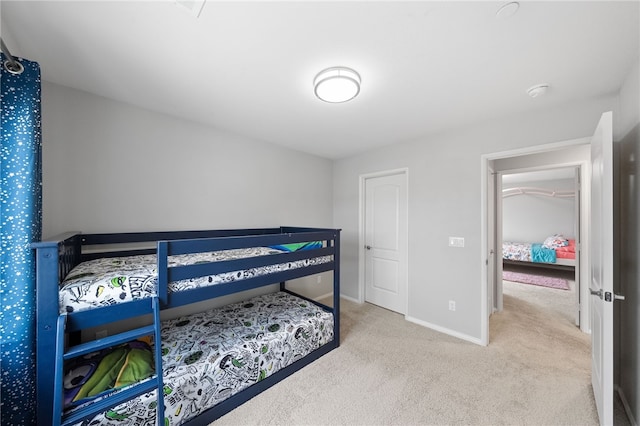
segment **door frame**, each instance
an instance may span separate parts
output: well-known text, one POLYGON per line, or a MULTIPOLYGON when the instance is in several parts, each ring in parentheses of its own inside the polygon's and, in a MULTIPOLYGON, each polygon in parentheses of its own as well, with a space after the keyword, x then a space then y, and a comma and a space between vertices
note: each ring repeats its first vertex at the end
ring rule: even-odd
MULTIPOLYGON (((488 275, 488 228, 489 212, 488 208, 489 202, 495 203, 495 200, 488 200, 488 170, 492 165, 491 161, 534 154, 540 154, 580 145, 590 144, 590 137, 585 137, 564 141, 481 155, 481 174, 480 178, 481 190, 481 209, 480 213, 481 229, 481 298, 481 332, 480 343, 485 346, 489 344, 489 317, 494 307, 489 305, 488 292, 493 292, 497 282, 490 282, 488 275)), ((585 224, 589 222, 588 211, 584 206, 589 206, 590 182, 583 176, 590 176, 590 165, 585 160, 554 164, 554 166, 578 166, 582 177, 582 206, 580 261, 579 266, 580 270, 579 277, 586 277, 590 267, 588 252, 588 228, 585 224)), ((581 308, 580 313, 582 331, 590 333, 589 319, 588 286, 580 285, 581 308)), ((494 256, 495 268, 498 273, 501 269, 502 256, 494 256)), ((508 170, 497 170, 495 177, 508 170)), ((501 222, 496 224, 496 229, 502 226, 501 222)), ((498 242, 496 238, 496 247, 498 242)))
MULTIPOLYGON (((492 162, 488 162, 487 167, 487 240, 488 248, 487 259, 485 263, 487 267, 487 278, 488 286, 495 288, 495 284, 500 283, 497 280, 497 273, 500 272, 496 270, 497 263, 494 258, 497 254, 497 246, 496 242, 499 235, 496 224, 498 215, 496 203, 497 198, 496 194, 498 191, 497 184, 498 180, 494 171, 492 162)), ((490 317, 495 311, 496 299, 496 294, 493 290, 487 292, 487 306, 489 307, 487 315, 490 317)))
POLYGON ((405 219, 406 225, 405 245, 404 249, 406 260, 404 267, 405 269, 404 273, 407 278, 406 286, 405 315, 408 316, 408 304, 410 289, 408 283, 408 269, 409 259, 408 246, 409 222, 408 218, 409 206, 409 171, 407 167, 364 174, 359 175, 359 228, 358 267, 358 303, 365 303, 365 275, 366 271, 365 252, 365 228, 366 196, 365 186, 367 178, 368 179, 396 175, 403 175, 407 194, 405 202, 406 204, 405 209, 406 215, 405 219))

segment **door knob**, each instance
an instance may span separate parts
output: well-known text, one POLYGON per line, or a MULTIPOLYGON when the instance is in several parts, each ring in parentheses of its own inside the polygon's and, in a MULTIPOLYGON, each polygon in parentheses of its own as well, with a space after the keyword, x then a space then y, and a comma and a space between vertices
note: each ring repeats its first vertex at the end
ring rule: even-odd
POLYGON ((601 299, 603 299, 603 290, 601 289, 597 290, 597 291, 590 288, 589 290, 591 295, 593 295, 597 296, 601 299))
POLYGON ((371 246, 367 245, 364 247, 368 250, 371 250, 371 246))
MULTIPOLYGON (((601 299, 605 299, 605 301, 610 302, 612 301, 612 297, 611 299, 612 293, 610 292, 606 292, 608 293, 604 294, 602 289, 600 289, 596 291, 590 288, 590 290, 589 288, 590 294, 597 296, 601 299)), ((613 293, 613 300, 619 300, 623 301, 625 300, 625 296, 623 295, 613 293)))

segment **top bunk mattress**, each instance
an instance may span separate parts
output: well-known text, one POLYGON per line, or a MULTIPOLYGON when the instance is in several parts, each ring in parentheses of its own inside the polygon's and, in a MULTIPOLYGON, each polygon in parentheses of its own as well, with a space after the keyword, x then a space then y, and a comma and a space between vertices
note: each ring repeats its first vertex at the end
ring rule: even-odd
MULTIPOLYGON (((59 291, 59 310, 60 314, 82 311, 150 297, 156 294, 158 281, 157 258, 155 254, 101 258, 83 262, 71 270, 63 282, 59 291)), ((186 280, 170 282, 168 286, 168 292, 177 292, 250 278, 273 273, 331 262, 333 256, 321 256, 313 258, 300 260, 199 277, 186 280)), ((169 267, 182 266, 283 253, 288 251, 270 247, 255 247, 237 249, 169 256, 168 261, 169 267)))

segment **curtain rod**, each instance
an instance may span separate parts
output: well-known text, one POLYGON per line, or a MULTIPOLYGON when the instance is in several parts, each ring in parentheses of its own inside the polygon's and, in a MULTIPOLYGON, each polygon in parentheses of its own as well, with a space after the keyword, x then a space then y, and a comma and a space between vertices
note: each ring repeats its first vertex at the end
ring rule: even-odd
POLYGON ((14 56, 10 52, 5 44, 3 39, 1 37, 0 42, 2 51, 8 59, 4 61, 3 66, 9 73, 14 74, 21 74, 24 70, 24 68, 20 62, 16 60, 14 56))

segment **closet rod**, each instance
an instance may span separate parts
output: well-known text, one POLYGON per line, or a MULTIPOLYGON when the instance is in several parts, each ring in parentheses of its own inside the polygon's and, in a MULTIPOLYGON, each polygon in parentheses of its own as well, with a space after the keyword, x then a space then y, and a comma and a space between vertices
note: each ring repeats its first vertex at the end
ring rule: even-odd
POLYGON ((0 36, 1 49, 7 58, 3 64, 4 68, 11 74, 21 74, 24 70, 24 68, 20 62, 16 60, 16 58, 12 55, 3 40, 0 36))

